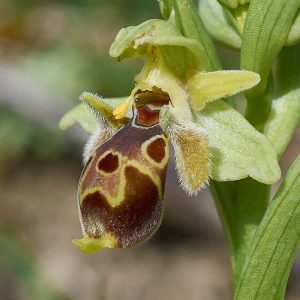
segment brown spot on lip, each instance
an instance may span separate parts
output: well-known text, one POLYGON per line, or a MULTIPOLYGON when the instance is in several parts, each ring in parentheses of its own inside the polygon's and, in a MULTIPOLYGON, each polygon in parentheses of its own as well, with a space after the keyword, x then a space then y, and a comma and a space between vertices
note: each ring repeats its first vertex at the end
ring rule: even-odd
POLYGON ((160 224, 162 215, 162 202, 159 198, 158 188, 153 182, 150 177, 142 173, 136 168, 132 166, 127 166, 125 170, 126 185, 125 190, 125 197, 123 202, 116 207, 111 207, 101 192, 97 191, 85 197, 80 207, 82 216, 82 220, 85 231, 90 237, 98 237, 102 236, 106 233, 111 233, 118 239, 118 243, 117 247, 128 247, 140 242, 150 237, 156 231, 160 224))
POLYGON ((152 110, 146 105, 142 105, 138 107, 137 106, 137 111, 136 124, 142 126, 149 127, 158 124, 159 120, 159 110, 152 110))
POLYGON ((114 154, 111 152, 110 152, 98 162, 98 169, 107 173, 112 173, 118 169, 119 164, 119 160, 118 155, 114 154))
POLYGON ((147 154, 148 154, 150 158, 159 163, 164 159, 165 155, 165 151, 166 143, 164 139, 162 138, 157 138, 147 146, 147 154))

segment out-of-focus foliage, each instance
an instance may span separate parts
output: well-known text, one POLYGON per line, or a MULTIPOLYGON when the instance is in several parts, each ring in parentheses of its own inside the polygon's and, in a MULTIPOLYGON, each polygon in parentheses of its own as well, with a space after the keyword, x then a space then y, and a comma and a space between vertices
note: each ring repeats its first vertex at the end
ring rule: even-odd
POLYGON ((0 4, 0 73, 5 79, 5 88, 0 90, 0 138, 6 146, 0 148, 0 169, 11 167, 26 155, 30 155, 47 158, 60 157, 68 147, 58 136, 57 122, 59 115, 52 116, 49 110, 36 112, 36 104, 44 101, 50 108, 55 107, 56 111, 63 113, 66 107, 71 106, 78 101, 78 97, 83 90, 90 90, 104 96, 125 96, 133 85, 132 79, 140 67, 139 62, 133 61, 123 64, 119 64, 107 55, 108 49, 114 35, 121 26, 132 21, 133 15, 137 22, 159 14, 155 1, 142 1, 134 0, 129 2, 124 0, 110 1, 81 0, 47 1, 42 2, 34 0, 25 1, 17 0, 2 0, 0 4), (6 70, 11 70, 21 78, 25 79, 28 86, 23 86, 6 70), (35 90, 39 91, 38 97, 25 96, 34 94, 35 90), (24 105, 27 111, 35 113, 23 113, 24 105), (20 92, 24 97, 26 101, 20 96, 20 92))
POLYGON ((45 127, 45 128, 39 126, 34 122, 18 114, 5 106, 0 106, 0 138, 2 146, 0 153, 0 170, 9 168, 12 165, 19 163, 24 154, 34 155, 35 156, 42 159, 54 159, 63 153, 63 149, 65 148, 65 144, 61 136, 57 135, 53 129, 45 127))
POLYGON ((8 287, 10 287, 9 295, 15 299, 50 300, 59 300, 68 299, 68 298, 58 293, 51 288, 41 275, 36 265, 34 260, 27 251, 25 246, 21 243, 12 230, 5 230, 7 231, 0 230, 0 246, 1 250, 0 257, 0 295, 5 295, 8 287), (13 285, 18 288, 12 289, 13 285))
MULTIPOLYGON (((0 0, 0 138, 1 142, 0 153, 0 182, 4 183, 5 175, 21 166, 23 161, 40 160, 44 161, 66 158, 79 154, 82 147, 80 138, 73 136, 73 140, 64 138, 58 127, 58 121, 68 107, 75 106, 82 91, 89 90, 104 96, 125 96, 133 85, 132 79, 141 66, 137 61, 120 64, 108 56, 108 49, 116 33, 123 24, 131 24, 133 17, 137 22, 160 15, 155 1, 129 1, 119 0, 115 1, 87 0, 39 1, 35 0, 0 0)), ((15 295, 19 299, 65 299, 52 290, 44 281, 42 272, 38 269, 36 260, 31 258, 36 254, 31 252, 23 242, 24 237, 5 229, 0 232, 0 298, 5 299, 15 295)), ((2 207, 1 212, 7 213, 6 207, 2 207)), ((0 226, 8 219, 2 218, 0 226)), ((79 166, 82 159, 78 157, 79 166)), ((27 201, 34 201, 31 199, 23 199, 27 201)))

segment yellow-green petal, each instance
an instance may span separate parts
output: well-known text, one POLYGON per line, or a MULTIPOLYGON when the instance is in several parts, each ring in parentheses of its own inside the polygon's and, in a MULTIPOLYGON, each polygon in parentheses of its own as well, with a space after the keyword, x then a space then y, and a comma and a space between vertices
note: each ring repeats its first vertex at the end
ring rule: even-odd
POLYGON ((240 92, 248 89, 258 84, 260 80, 260 76, 256 73, 248 71, 218 71, 206 73, 204 72, 199 72, 190 77, 186 87, 188 91, 190 98, 190 102, 193 108, 197 110, 201 110, 206 104, 217 99, 230 96, 236 94, 240 92))
MULTIPOLYGON (((115 107, 115 106, 112 101, 110 102, 101 98, 96 95, 95 95, 91 93, 85 92, 81 94, 79 99, 85 103, 89 107, 104 120, 111 126, 114 128, 118 128, 123 125, 127 122, 128 117, 124 115, 125 116, 120 119, 116 118, 114 114, 113 114, 115 107)), ((118 100, 117 103, 121 103, 127 98, 115 98, 118 100)))

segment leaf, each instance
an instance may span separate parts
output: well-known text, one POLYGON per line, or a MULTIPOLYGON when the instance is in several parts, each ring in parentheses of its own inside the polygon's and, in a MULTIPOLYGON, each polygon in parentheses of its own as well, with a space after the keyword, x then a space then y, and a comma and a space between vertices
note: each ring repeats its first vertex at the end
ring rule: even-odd
POLYGON ((273 100, 272 107, 269 120, 265 132, 266 135, 275 147, 277 151, 279 157, 281 156, 292 138, 293 135, 299 125, 300 119, 300 87, 298 89, 273 100))
POLYGON ((300 0, 252 0, 250 4, 245 24, 241 52, 241 68, 259 73, 261 77, 261 83, 247 93, 248 104, 246 114, 246 118, 257 128, 262 131, 270 111, 271 97, 262 97, 267 89, 269 75, 272 65, 273 60, 278 54, 285 43, 300 5, 300 0))
POLYGON ((193 39, 197 41, 202 44, 207 60, 208 65, 206 71, 210 71, 220 69, 221 64, 217 55, 216 50, 212 41, 208 33, 205 28, 201 19, 198 14, 197 10, 192 1, 188 0, 159 0, 161 11, 163 16, 171 21, 174 19, 174 22, 177 28, 185 37, 193 39))
POLYGON ((298 14, 292 26, 287 39, 285 46, 289 46, 298 44, 300 41, 300 12, 298 12, 298 14))
POLYGON ((229 71, 225 71, 207 72, 209 73, 202 72, 198 72, 188 79, 187 89, 191 98, 191 103, 193 108, 197 110, 201 109, 208 103, 217 99, 230 96, 252 87, 259 83, 260 79, 259 75, 257 73, 246 71, 239 71, 231 70, 229 71))
POLYGON ((280 176, 280 169, 277 160, 276 151, 264 135, 258 132, 245 120, 243 116, 236 111, 232 107, 221 101, 216 101, 207 105, 204 110, 197 114, 197 122, 205 131, 209 138, 209 144, 212 156, 212 179, 220 181, 238 180, 249 176, 258 181, 267 184, 271 184, 277 181, 280 176))
POLYGON ((250 0, 218 0, 220 3, 225 5, 232 9, 236 9, 239 5, 243 5, 250 2, 250 0))
POLYGON ((291 47, 287 47, 282 50, 278 58, 275 74, 275 78, 279 81, 275 83, 278 87, 277 96, 272 102, 272 108, 265 132, 267 136, 276 148, 279 157, 281 156, 292 137, 300 122, 300 63, 299 59, 300 51, 300 45, 291 47))
POLYGON ((287 175, 266 212, 264 217, 256 232, 251 244, 248 256, 241 275, 240 281, 235 294, 234 300, 248 300, 283 299, 288 277, 300 243, 300 157, 299 155, 289 170, 287 175))
POLYGON ((161 51, 166 64, 176 71, 180 77, 183 77, 188 70, 200 70, 206 68, 206 58, 204 50, 200 43, 193 39, 187 38, 182 35, 171 22, 160 20, 149 20, 141 24, 121 29, 112 45, 109 52, 112 57, 116 57, 120 59, 135 57, 147 57, 153 60, 157 54, 153 49, 153 47, 158 47, 161 51), (152 49, 148 47, 152 45, 152 49))
POLYGON ((199 3, 199 12, 205 26, 207 30, 216 40, 221 42, 232 47, 239 49, 241 48, 242 41, 241 36, 234 26, 232 18, 227 10, 219 4, 217 0, 201 0, 199 3))

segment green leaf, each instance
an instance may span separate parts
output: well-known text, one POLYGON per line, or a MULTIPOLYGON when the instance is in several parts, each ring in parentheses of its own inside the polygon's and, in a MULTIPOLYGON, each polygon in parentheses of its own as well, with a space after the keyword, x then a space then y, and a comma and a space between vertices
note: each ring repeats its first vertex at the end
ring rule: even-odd
POLYGON ((298 14, 292 26, 290 31, 285 45, 288 46, 295 45, 299 43, 300 41, 300 14, 298 11, 298 14))
POLYGON ((201 0, 199 4, 199 12, 202 20, 207 30, 216 40, 221 42, 229 46, 239 49, 241 48, 242 41, 241 36, 234 26, 232 17, 228 11, 223 7, 219 4, 217 0, 201 0))
POLYGON ((282 155, 293 136, 294 133, 299 125, 300 121, 300 88, 291 92, 273 100, 270 116, 265 132, 266 135, 275 147, 277 151, 279 157, 282 155))
POLYGON ((279 179, 280 175, 280 169, 277 160, 276 152, 274 148, 264 135, 258 132, 245 120, 243 116, 236 111, 232 107, 221 101, 216 101, 207 105, 204 110, 197 114, 197 122, 208 134, 212 157, 212 172, 211 176, 214 180, 221 181, 238 180, 249 176, 258 181, 267 184, 273 183, 279 179))
POLYGON ((239 5, 243 5, 250 2, 250 0, 218 0, 220 3, 225 5, 229 7, 229 8, 236 9, 239 5))
POLYGON ((220 69, 221 65, 216 52, 214 45, 199 16, 196 8, 191 0, 159 0, 159 2, 162 14, 166 19, 170 18, 170 21, 174 21, 178 29, 185 37, 193 39, 201 43, 204 49, 205 53, 208 63, 206 71, 210 71, 220 69))
POLYGON ((246 114, 246 118, 258 129, 262 131, 267 120, 270 111, 271 101, 271 97, 264 97, 267 88, 269 76, 273 60, 278 54, 285 43, 300 5, 300 0, 252 0, 250 4, 244 29, 241 53, 241 69, 250 70, 259 73, 261 77, 261 83, 247 93, 248 104, 246 114))
POLYGON ((276 148, 279 157, 281 156, 292 137, 300 122, 300 62, 299 58, 300 54, 300 45, 290 47, 285 47, 281 52, 278 58, 275 74, 275 78, 277 79, 276 86, 278 87, 277 96, 272 102, 272 108, 265 132, 267 136, 276 148))
POLYGON ((184 37, 171 22, 160 20, 149 20, 141 24, 121 29, 112 45, 110 49, 110 55, 120 59, 135 57, 143 57, 148 58, 153 61, 158 54, 155 51, 155 47, 159 48, 167 65, 172 69, 177 72, 180 77, 184 77, 187 71, 192 70, 202 70, 206 69, 206 58, 204 50, 200 43, 193 39, 184 37))
POLYGON ((234 297, 235 300, 248 300, 283 299, 289 274, 300 243, 300 155, 298 157, 289 170, 287 175, 266 212, 264 217, 252 241, 248 256, 234 297))

